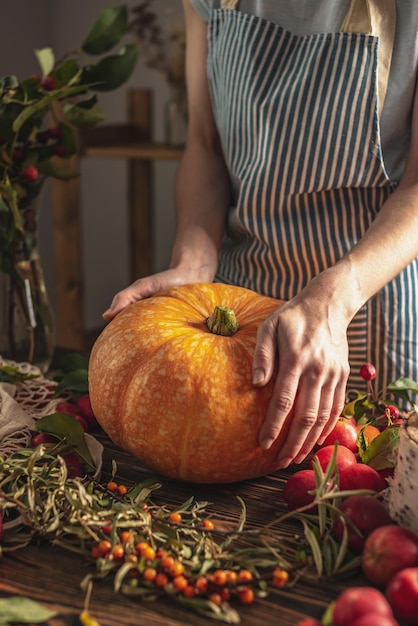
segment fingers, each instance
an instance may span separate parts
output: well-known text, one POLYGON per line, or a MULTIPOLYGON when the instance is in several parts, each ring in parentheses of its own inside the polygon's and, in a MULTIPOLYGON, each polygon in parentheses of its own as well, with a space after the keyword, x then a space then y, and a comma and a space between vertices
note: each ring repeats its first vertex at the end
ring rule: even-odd
POLYGON ((296 376, 287 390, 279 390, 279 376, 276 383, 278 399, 274 399, 274 393, 266 418, 266 422, 260 432, 260 439, 264 437, 262 445, 268 439, 267 432, 272 437, 277 438, 287 418, 291 420, 289 430, 278 457, 278 465, 284 469, 292 463, 301 463, 313 449, 320 439, 324 439, 333 428, 343 409, 347 376, 344 371, 338 376, 330 374, 328 379, 314 374, 305 372, 303 376, 296 376), (294 401, 289 410, 292 394, 294 401))
POLYGON ((178 273, 173 270, 167 270, 148 277, 139 279, 125 289, 117 293, 114 297, 110 306, 102 315, 105 320, 110 321, 120 312, 129 305, 137 301, 150 297, 160 291, 176 285, 183 284, 188 281, 178 273))
POLYGON ((274 366, 276 355, 276 342, 274 328, 274 322, 269 318, 264 324, 260 325, 257 334, 257 339, 256 346, 253 357, 252 378, 252 382, 254 386, 265 386, 273 376, 274 366))

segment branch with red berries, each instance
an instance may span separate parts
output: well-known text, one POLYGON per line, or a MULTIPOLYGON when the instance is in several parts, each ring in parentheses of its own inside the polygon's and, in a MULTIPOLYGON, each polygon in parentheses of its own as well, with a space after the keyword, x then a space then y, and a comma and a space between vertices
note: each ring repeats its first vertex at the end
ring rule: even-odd
POLYGON ((46 178, 51 177, 67 180, 79 174, 67 167, 67 161, 77 150, 74 128, 95 125, 103 120, 104 116, 97 104, 97 96, 99 92, 117 89, 130 77, 136 63, 139 48, 134 42, 113 50, 122 44, 129 31, 127 6, 122 6, 104 9, 79 48, 57 61, 53 51, 49 48, 35 51, 40 67, 40 74, 21 80, 12 75, 4 76, 0 82, 0 271, 11 273, 16 252, 28 257, 32 246, 37 217, 34 201, 38 196, 46 178))

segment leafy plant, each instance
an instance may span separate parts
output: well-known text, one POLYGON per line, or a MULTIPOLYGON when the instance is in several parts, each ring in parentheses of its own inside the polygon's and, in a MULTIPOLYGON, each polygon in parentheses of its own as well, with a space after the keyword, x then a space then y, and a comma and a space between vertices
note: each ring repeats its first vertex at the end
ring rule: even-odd
POLYGON ((51 177, 67 180, 79 174, 65 164, 78 148, 73 127, 93 126, 105 118, 98 105, 97 93, 117 89, 130 77, 136 63, 138 51, 137 44, 127 43, 114 53, 113 48, 121 43, 128 30, 128 11, 126 5, 103 10, 80 47, 64 55, 62 59, 57 60, 52 49, 48 48, 35 51, 40 67, 40 75, 27 78, 21 81, 14 75, 5 76, 0 81, 0 251, 0 271, 11 273, 13 266, 13 254, 22 247, 29 254, 33 241, 37 217, 33 202, 38 195, 45 179, 51 177))

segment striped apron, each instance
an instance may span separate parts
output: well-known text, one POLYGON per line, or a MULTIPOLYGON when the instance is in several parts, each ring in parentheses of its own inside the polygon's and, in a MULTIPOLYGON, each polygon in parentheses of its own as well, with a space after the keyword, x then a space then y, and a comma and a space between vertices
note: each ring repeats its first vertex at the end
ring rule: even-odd
MULTIPOLYGON (((290 300, 317 274, 336 263, 361 238, 396 185, 387 175, 381 150, 379 113, 384 101, 394 37, 395 0, 353 0, 341 32, 298 36, 265 19, 237 11, 237 0, 226 0, 227 7, 212 9, 209 24, 208 74, 215 116, 232 185, 232 205, 228 213, 227 234, 222 248, 216 280, 245 287, 282 300, 290 300)), ((402 375, 418 381, 417 310, 418 265, 416 260, 358 311, 348 330, 350 369, 349 388, 366 389, 358 371, 364 362, 372 362, 377 368, 376 391, 402 375)))

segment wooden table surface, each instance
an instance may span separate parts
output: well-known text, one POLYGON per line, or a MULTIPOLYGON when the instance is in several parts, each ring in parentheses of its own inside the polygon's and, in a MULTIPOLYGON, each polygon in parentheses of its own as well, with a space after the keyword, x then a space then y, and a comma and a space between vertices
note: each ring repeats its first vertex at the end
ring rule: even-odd
MULTIPOLYGON (((4 554, 0 561, 0 596, 20 595, 28 597, 58 612, 59 616, 49 621, 48 626, 80 625, 78 617, 83 607, 84 593, 80 588, 80 582, 87 572, 86 562, 80 556, 49 544, 40 545, 32 545, 24 549, 4 554)), ((160 478, 163 487, 152 495, 155 504, 179 505, 192 495, 197 500, 210 502, 209 510, 214 517, 229 515, 238 521, 240 510, 237 494, 243 499, 247 508, 247 523, 254 528, 261 528, 287 509, 281 495, 282 489, 289 475, 301 467, 294 466, 292 470, 281 471, 269 476, 232 485, 191 485, 160 478)), ((320 618, 329 602, 333 600, 344 587, 366 582, 359 576, 344 583, 327 583, 309 584, 299 581, 294 588, 273 589, 266 599, 257 599, 251 606, 238 606, 242 626, 296 626, 301 618, 308 616, 320 618)), ((193 613, 170 601, 145 603, 113 592, 111 580, 102 580, 94 583, 89 610, 102 626, 212 626, 219 622, 193 613)), ((112 459, 116 460, 118 467, 118 482, 136 483, 154 474, 140 466, 133 457, 116 449, 105 435, 97 436, 105 445, 102 481, 106 481, 110 475, 112 459)))

